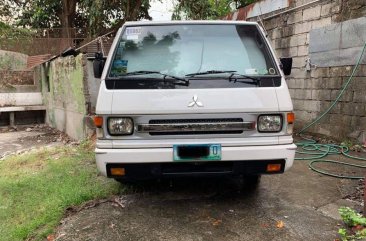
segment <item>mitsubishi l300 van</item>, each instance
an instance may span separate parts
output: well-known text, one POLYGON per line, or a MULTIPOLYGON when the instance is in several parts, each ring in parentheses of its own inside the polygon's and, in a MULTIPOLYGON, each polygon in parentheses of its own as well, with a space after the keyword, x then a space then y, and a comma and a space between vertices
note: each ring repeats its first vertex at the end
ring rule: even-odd
POLYGON ((96 157, 97 167, 102 174, 120 181, 125 181, 178 176, 200 176, 220 175, 243 176, 256 181, 261 174, 281 174, 292 166, 296 149, 292 136, 294 121, 293 107, 284 76, 291 72, 292 58, 285 58, 278 61, 262 29, 257 23, 234 21, 170 21, 168 22, 127 22, 117 33, 107 59, 97 53, 94 63, 94 75, 101 78, 101 84, 97 101, 95 123, 97 128, 96 157))

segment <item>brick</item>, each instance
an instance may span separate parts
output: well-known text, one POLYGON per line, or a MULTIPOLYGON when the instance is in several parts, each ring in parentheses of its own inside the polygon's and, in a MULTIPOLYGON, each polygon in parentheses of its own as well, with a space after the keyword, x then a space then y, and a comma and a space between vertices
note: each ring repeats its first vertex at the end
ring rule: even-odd
POLYGON ((298 51, 297 47, 292 47, 290 48, 289 49, 289 56, 294 57, 298 55, 298 51))
POLYGON ((302 11, 299 11, 295 12, 289 15, 289 17, 287 21, 288 24, 291 24, 301 22, 303 21, 302 11))
POLYGON ((294 109, 297 110, 303 110, 304 104, 304 100, 294 100, 293 103, 294 109))
POLYGON ((294 34, 294 25, 288 25, 290 26, 283 27, 280 32, 282 33, 282 37, 286 37, 290 36, 294 34))
POLYGON ((366 78, 364 77, 354 77, 350 85, 349 84, 349 88, 356 91, 365 90, 366 90, 366 78))
POLYGON ((305 66, 305 59, 307 58, 303 57, 294 57, 293 60, 293 67, 296 68, 304 68, 305 66))
POLYGON ((306 45, 302 45, 304 46, 299 46, 297 50, 297 55, 300 56, 304 56, 308 55, 308 46, 306 45))
POLYGON ((311 23, 312 22, 302 22, 304 23, 299 23, 295 25, 294 30, 294 34, 306 33, 310 31, 312 26, 311 23))
POLYGON ((323 88, 320 92, 319 100, 331 100, 331 90, 324 89, 323 88))
POLYGON ((315 79, 306 79, 305 81, 304 79, 304 84, 306 89, 316 89, 313 87, 314 83, 313 80, 315 79))
POLYGON ((289 92, 292 99, 295 99, 295 90, 290 88, 289 87, 289 92))
POLYGON ((310 76, 309 72, 308 72, 303 69, 293 68, 291 73, 291 77, 295 78, 299 78, 304 79, 310 77, 310 76))
MULTIPOLYGON (((349 102, 353 100, 353 91, 345 91, 342 96, 340 100, 342 102, 349 102)), ((335 100, 339 94, 340 92, 340 90, 332 90, 331 93, 331 100, 335 100)))
POLYGON ((298 36, 296 35, 289 38, 289 46, 291 47, 298 46, 298 36))
POLYGON ((297 42, 299 46, 302 45, 308 45, 308 34, 304 33, 305 34, 301 34, 297 36, 297 42))
POLYGON ((358 90, 360 91, 355 91, 354 94, 353 98, 353 102, 358 102, 365 103, 366 105, 366 90, 358 90))
POLYGON ((318 6, 306 9, 303 12, 303 21, 307 21, 309 20, 316 19, 320 18, 321 12, 321 5, 318 5, 318 6))
POLYGON ((334 4, 330 3, 328 4, 322 5, 321 8, 321 16, 327 16, 331 14, 331 9, 333 5, 334 4))
POLYGON ((322 75, 322 70, 319 68, 315 68, 317 69, 312 69, 311 72, 311 77, 313 78, 317 78, 322 77, 321 73, 322 75))
POLYGON ((304 89, 305 87, 305 80, 303 79, 295 79, 295 83, 297 83, 295 85, 297 89, 304 89))
POLYGON ((295 99, 299 99, 304 100, 305 98, 305 94, 303 90, 304 89, 296 89, 295 92, 295 99))
POLYGON ((309 100, 305 100, 304 103, 304 110, 306 110, 312 112, 318 112, 320 111, 321 101, 309 100))
MULTIPOLYGON (((341 108, 340 103, 337 103, 330 111, 330 113, 337 114, 339 114, 341 112, 341 108)), ((323 102, 324 108, 324 110, 328 108, 331 104, 333 102, 323 102)))
POLYGON ((315 100, 320 100, 320 90, 312 90, 312 99, 315 100))
POLYGON ((317 89, 323 89, 327 86, 326 85, 325 79, 321 78, 313 78, 311 79, 312 87, 312 88, 317 89))
POLYGON ((287 83, 288 87, 288 88, 293 89, 297 88, 296 85, 296 79, 292 78, 286 78, 287 83))
POLYGON ((312 21, 311 24, 311 29, 315 29, 330 25, 331 25, 332 21, 331 17, 326 17, 328 18, 323 18, 319 20, 312 21))
POLYGON ((337 89, 337 90, 341 88, 342 84, 342 78, 338 77, 339 78, 335 77, 332 77, 334 78, 323 78, 325 81, 327 90, 328 89, 337 89))
POLYGON ((361 76, 365 77, 366 75, 366 65, 360 65, 356 71, 355 74, 355 76, 361 76))

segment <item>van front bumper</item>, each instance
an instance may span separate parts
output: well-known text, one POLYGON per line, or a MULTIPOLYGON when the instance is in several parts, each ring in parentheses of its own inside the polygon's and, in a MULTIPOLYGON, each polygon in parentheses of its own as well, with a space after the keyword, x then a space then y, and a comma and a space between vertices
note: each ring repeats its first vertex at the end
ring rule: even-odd
POLYGON ((266 168, 268 164, 281 164, 281 170, 273 173, 282 173, 290 168, 294 161, 296 146, 295 144, 288 144, 284 145, 250 146, 222 147, 222 159, 219 161, 201 161, 197 160, 178 162, 173 161, 173 148, 147 148, 125 149, 103 149, 95 148, 97 168, 105 176, 119 178, 110 174, 109 168, 114 167, 120 167, 125 168, 126 178, 139 179, 152 177, 167 176, 198 175, 218 175, 253 174, 259 174, 266 173, 266 168))

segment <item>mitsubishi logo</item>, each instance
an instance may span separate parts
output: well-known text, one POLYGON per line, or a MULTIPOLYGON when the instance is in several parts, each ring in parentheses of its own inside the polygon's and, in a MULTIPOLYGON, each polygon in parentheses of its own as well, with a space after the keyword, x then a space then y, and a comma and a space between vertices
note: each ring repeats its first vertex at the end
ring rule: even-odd
POLYGON ((203 107, 203 103, 199 101, 198 100, 198 96, 196 95, 194 95, 192 99, 193 101, 188 104, 188 107, 195 107, 193 106, 197 105, 197 107, 203 107))

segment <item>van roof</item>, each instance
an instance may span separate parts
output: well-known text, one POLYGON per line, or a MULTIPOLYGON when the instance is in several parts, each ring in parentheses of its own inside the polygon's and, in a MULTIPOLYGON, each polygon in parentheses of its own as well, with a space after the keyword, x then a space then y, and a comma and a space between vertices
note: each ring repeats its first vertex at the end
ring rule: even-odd
POLYGON ((149 26, 154 25, 174 25, 193 24, 219 24, 246 25, 258 25, 258 23, 254 22, 242 21, 222 20, 179 20, 177 21, 129 21, 125 22, 124 26, 128 26, 147 25, 149 26))

